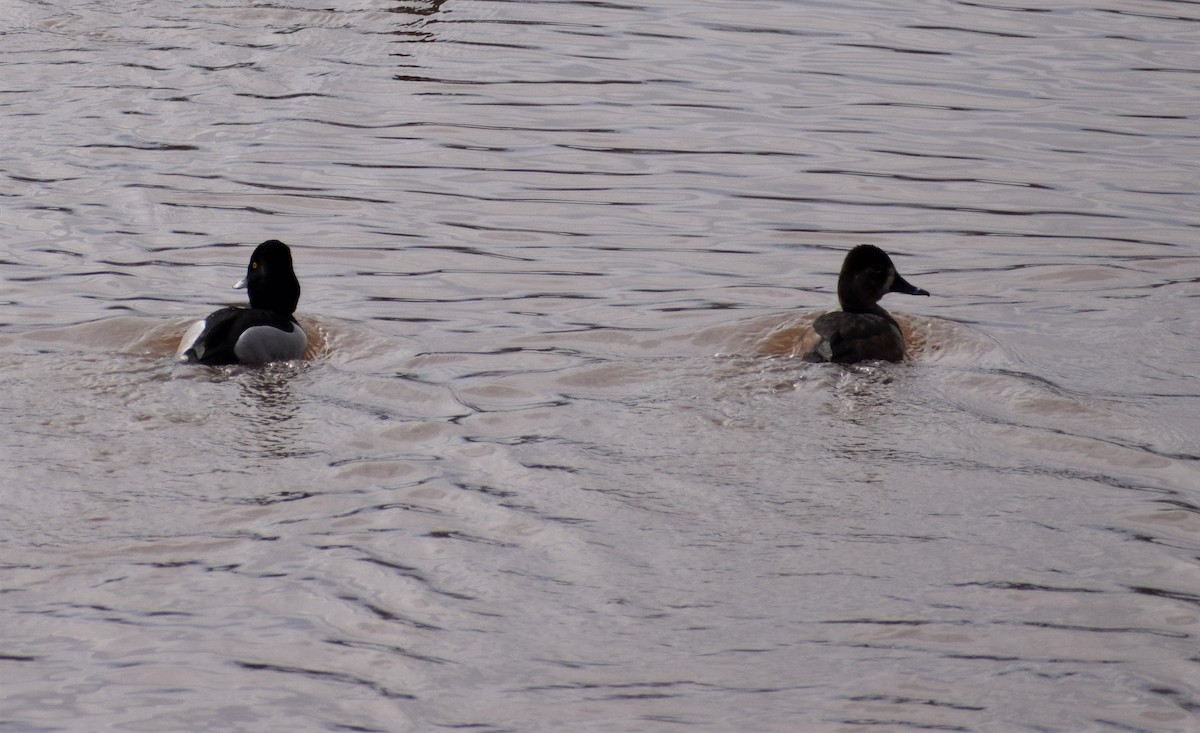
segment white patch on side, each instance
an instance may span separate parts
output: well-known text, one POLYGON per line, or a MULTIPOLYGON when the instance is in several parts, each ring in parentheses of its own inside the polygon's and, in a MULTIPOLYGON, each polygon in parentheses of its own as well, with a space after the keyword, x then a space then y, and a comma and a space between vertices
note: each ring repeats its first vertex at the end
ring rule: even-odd
POLYGON ((832 347, 828 340, 823 337, 813 351, 818 355, 826 362, 832 362, 832 347))
POLYGON ((234 350, 239 362, 252 364, 299 359, 302 358, 307 347, 307 336, 300 326, 293 324, 292 332, 286 332, 272 326, 255 326, 246 329, 237 340, 234 350))
POLYGON ((192 348, 206 326, 206 318, 196 322, 189 327, 183 336, 178 347, 176 354, 176 358, 180 361, 188 361, 184 355, 188 349, 192 348))
POLYGON ((896 276, 896 272, 893 268, 889 268, 887 274, 887 280, 884 289, 885 292, 890 292, 896 276))

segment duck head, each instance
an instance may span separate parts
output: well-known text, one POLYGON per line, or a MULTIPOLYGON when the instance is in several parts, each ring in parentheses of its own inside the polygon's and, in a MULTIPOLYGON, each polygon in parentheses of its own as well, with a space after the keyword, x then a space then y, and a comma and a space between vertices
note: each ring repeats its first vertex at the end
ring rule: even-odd
POLYGON ((290 248, 280 240, 269 240, 257 246, 249 262, 246 276, 233 287, 247 289, 251 308, 261 309, 290 314, 295 311, 300 295, 300 286, 293 269, 293 265, 290 248))
POLYGON ((843 312, 876 312, 878 300, 890 292, 929 296, 928 292, 911 284, 898 273, 889 256, 880 248, 866 243, 853 248, 846 256, 838 279, 838 296, 843 312))

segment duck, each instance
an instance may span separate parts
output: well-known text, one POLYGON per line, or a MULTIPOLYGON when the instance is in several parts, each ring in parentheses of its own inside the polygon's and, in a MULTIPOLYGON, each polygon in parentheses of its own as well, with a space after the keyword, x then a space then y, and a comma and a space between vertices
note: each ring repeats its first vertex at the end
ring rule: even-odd
POLYGON ((176 351, 180 361, 208 365, 261 364, 302 358, 308 346, 307 335, 293 315, 300 297, 300 285, 294 272, 291 251, 286 243, 273 239, 259 244, 251 255, 246 276, 233 287, 247 290, 249 307, 225 307, 190 326, 176 351))
POLYGON ((929 292, 911 284, 899 274, 887 253, 872 244, 860 244, 847 253, 838 278, 838 298, 842 310, 823 314, 813 322, 812 327, 819 340, 802 356, 806 361, 848 364, 872 360, 898 362, 904 360, 905 348, 902 332, 896 320, 878 304, 882 297, 891 292, 928 296, 929 292))

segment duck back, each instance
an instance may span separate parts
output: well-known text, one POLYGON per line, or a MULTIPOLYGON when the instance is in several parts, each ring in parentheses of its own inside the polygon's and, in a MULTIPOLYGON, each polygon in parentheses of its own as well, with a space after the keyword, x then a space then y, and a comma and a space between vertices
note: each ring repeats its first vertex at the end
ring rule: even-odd
POLYGON ((852 363, 869 360, 902 361, 904 356, 904 341, 899 327, 890 316, 873 313, 854 313, 839 311, 822 315, 813 322, 813 329, 820 338, 819 342, 802 357, 811 362, 852 363))

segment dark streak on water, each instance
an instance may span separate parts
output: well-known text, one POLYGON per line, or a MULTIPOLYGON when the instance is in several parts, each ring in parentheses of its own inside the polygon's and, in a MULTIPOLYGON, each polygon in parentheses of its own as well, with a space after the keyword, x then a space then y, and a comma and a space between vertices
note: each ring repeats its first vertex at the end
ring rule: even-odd
POLYGON ((0 28, 0 191, 5 227, 0 276, 0 731, 677 731, 1193 731, 1200 728, 1200 395, 1197 341, 1198 3, 1124 0, 1046 6, 993 2, 550 2, 353 0, 349 3, 59 4, 13 1, 0 28), (176 366, 169 357, 187 322, 229 301, 253 244, 273 236, 292 243, 304 289, 300 314, 318 347, 306 363, 221 371, 176 366), (815 311, 830 307, 843 251, 862 240, 881 245, 932 299, 889 296, 915 346, 910 363, 845 369, 803 365, 786 354, 815 311))

